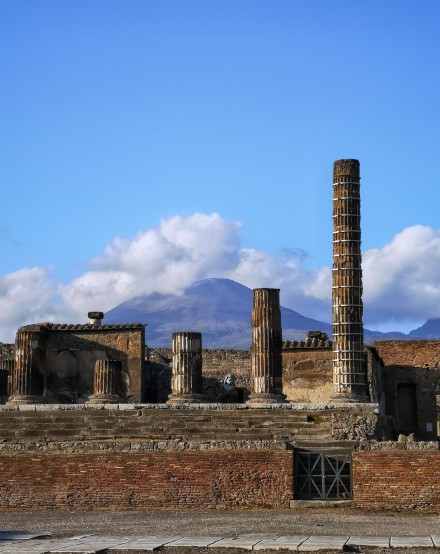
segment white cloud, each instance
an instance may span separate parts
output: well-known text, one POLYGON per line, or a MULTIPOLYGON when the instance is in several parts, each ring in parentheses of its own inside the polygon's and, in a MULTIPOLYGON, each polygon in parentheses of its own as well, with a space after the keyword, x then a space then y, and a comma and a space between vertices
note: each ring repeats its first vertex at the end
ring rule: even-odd
MULTIPOLYGON (((216 213, 164 219, 158 227, 141 232, 131 239, 116 238, 107 246, 102 254, 90 261, 90 270, 67 284, 51 286, 48 269, 38 268, 25 269, 0 277, 0 341, 12 341, 16 328, 23 324, 41 321, 84 322, 90 309, 106 311, 135 295, 154 292, 175 292, 197 280, 209 277, 229 277, 251 288, 262 287, 281 288, 281 303, 311 318, 329 321, 331 316, 331 269, 327 267, 311 270, 304 266, 304 251, 285 250, 276 255, 241 247, 238 235, 239 223, 226 220, 216 213)), ((379 326, 385 330, 384 322, 422 321, 429 317, 440 315, 440 230, 415 225, 405 229, 383 248, 369 250, 363 254, 365 323, 372 328, 379 326)))
POLYGON ((240 223, 227 221, 215 213, 209 215, 197 213, 187 218, 176 216, 162 220, 157 229, 150 229, 139 233, 132 239, 115 238, 105 249, 104 253, 91 261, 93 269, 66 285, 60 287, 60 293, 67 304, 80 317, 92 309, 98 309, 106 311, 131 297, 144 293, 157 292, 175 292, 202 278, 224 276, 239 264, 240 244, 237 234, 240 223))
POLYGON ((0 342, 13 342, 16 329, 23 324, 47 321, 53 321, 59 315, 57 302, 53 294, 53 289, 49 280, 49 273, 45 268, 35 267, 20 270, 0 277, 0 342))
POLYGON ((394 237, 392 241, 380 249, 372 249, 366 252, 363 256, 365 323, 369 325, 383 324, 388 321, 424 321, 429 317, 440 316, 440 230, 417 225, 405 229, 394 237))

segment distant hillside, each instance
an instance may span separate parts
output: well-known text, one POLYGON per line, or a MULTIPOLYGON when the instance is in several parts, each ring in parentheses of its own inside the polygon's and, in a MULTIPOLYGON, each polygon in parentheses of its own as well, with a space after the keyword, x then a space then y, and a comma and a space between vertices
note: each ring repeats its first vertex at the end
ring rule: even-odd
MULTIPOLYGON (((195 282, 178 294, 163 294, 155 293, 134 297, 119 305, 106 313, 104 323, 130 323, 134 322, 147 324, 146 341, 150 346, 161 347, 170 347, 172 333, 176 331, 199 331, 203 334, 202 339, 204 348, 216 348, 249 349, 251 342, 251 315, 253 294, 251 289, 229 279, 212 278, 195 282)), ((304 339, 308 330, 319 330, 331 336, 331 324, 306 317, 289 308, 281 307, 283 335, 284 340, 304 339)), ((415 338, 440 338, 440 318, 430 320, 422 327, 406 335, 399 332, 383 333, 364 329, 365 342, 370 343, 376 340, 398 339, 403 340, 415 338)))
MULTIPOLYGON (((156 293, 134 297, 107 312, 104 323, 123 323, 138 322, 147 324, 146 340, 149 345, 160 347, 169 347, 171 343, 171 334, 176 331, 199 331, 203 333, 202 339, 204 348, 222 348, 249 349, 251 342, 251 330, 252 290, 232 280, 212 278, 196 282, 188 287, 180 294, 160 294, 156 293)), ((331 324, 305 317, 295 311, 282 307, 281 311, 283 331, 283 337, 290 340, 303 338, 308 330, 319 330, 331 334, 331 324)))
POLYGON ((409 332, 407 338, 412 339, 440 339, 440 318, 431 318, 426 321, 425 324, 418 328, 409 332))

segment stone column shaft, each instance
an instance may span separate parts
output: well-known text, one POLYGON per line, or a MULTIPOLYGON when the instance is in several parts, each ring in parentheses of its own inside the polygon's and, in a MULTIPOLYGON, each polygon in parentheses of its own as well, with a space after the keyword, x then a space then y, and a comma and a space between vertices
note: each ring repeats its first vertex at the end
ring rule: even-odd
POLYGON ((175 403, 202 402, 203 398, 202 394, 203 390, 202 377, 202 337, 201 333, 195 332, 175 332, 172 336, 172 378, 171 383, 172 393, 168 400, 168 403, 175 403))
POLYGON ((16 335, 15 352, 15 360, 12 378, 12 395, 8 401, 12 403, 32 403, 41 402, 42 398, 44 382, 44 358, 45 354, 44 347, 44 330, 38 326, 30 326, 30 328, 23 328, 18 330, 16 335))
POLYGON ((347 159, 334 162, 333 187, 333 273, 332 301, 333 345, 333 378, 335 399, 351 401, 365 400, 365 354, 363 344, 363 317, 361 251, 360 202, 360 180, 358 160, 347 159))
POLYGON ((120 395, 120 391, 122 382, 122 362, 115 360, 98 360, 95 362, 93 395, 88 400, 89 403, 119 403, 123 401, 120 395))
POLYGON ((251 363, 252 367, 252 392, 248 402, 252 403, 271 402, 285 402, 285 397, 282 393, 282 340, 281 317, 279 295, 279 289, 262 288, 253 290, 252 331, 251 363))
POLYGON ((14 366, 14 360, 10 359, 0 360, 0 397, 6 398, 10 395, 11 391, 11 382, 12 374, 14 366))

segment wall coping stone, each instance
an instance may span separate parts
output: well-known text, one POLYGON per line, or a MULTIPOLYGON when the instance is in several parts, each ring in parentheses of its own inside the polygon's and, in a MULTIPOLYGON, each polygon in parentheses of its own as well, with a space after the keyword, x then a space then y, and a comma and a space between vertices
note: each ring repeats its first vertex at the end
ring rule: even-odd
POLYGON ((229 450, 234 451, 285 451, 290 450, 285 441, 253 440, 197 440, 183 441, 178 439, 168 440, 149 439, 145 440, 109 440, 94 441, 69 441, 26 443, 6 443, 0 444, 0 455, 6 455, 25 454, 30 452, 46 454, 83 453, 130 452, 136 453, 149 452, 201 451, 229 450))
POLYGON ((440 450, 440 441, 380 441, 372 440, 370 441, 362 441, 358 444, 357 449, 359 451, 423 451, 432 450, 436 451, 440 450))
POLYGON ((130 404, 126 403, 116 404, 32 404, 6 405, 0 405, 0 412, 9 412, 14 411, 29 412, 36 411, 40 412, 49 411, 70 411, 117 410, 124 411, 144 409, 165 410, 217 410, 221 411, 242 410, 251 410, 268 409, 277 411, 294 410, 345 410, 343 411, 362 410, 372 411, 375 413, 379 413, 379 405, 371 403, 330 403, 296 403, 274 404, 265 403, 253 404, 201 403, 175 404, 154 404, 142 403, 130 404))
POLYGON ((93 332, 101 330, 109 330, 128 329, 139 330, 144 329, 146 325, 141 323, 123 324, 65 324, 43 323, 38 324, 26 325, 19 328, 18 331, 38 331, 42 329, 53 331, 91 331, 93 332))

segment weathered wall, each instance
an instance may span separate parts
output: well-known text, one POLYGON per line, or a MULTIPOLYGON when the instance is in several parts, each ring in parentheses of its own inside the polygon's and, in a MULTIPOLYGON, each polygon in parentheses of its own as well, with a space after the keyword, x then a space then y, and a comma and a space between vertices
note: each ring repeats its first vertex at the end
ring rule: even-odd
MULTIPOLYGON (((283 392, 291 402, 326 402, 333 394, 332 375, 332 349, 328 348, 298 348, 286 349, 282 350, 283 372, 283 392)), ((227 374, 233 374, 236 379, 236 385, 239 392, 239 401, 246 401, 250 395, 251 387, 251 356, 249 351, 231 350, 222 350, 203 350, 202 355, 203 377, 203 392, 208 401, 215 402, 222 402, 223 390, 222 384, 227 374)), ((149 365, 152 373, 152 389, 150 401, 165 402, 170 392, 171 369, 170 365, 172 357, 171 349, 155 349, 151 352, 149 365)))
POLYGON ((360 507, 387 509, 407 509, 414 508, 440 510, 440 451, 411 451, 393 450, 391 451, 363 451, 353 453, 353 460, 354 503, 360 507))
POLYGON ((144 325, 52 325, 47 325, 45 395, 48 402, 61 402, 72 403, 85 401, 93 392, 93 380, 95 361, 103 358, 122 361, 123 380, 121 393, 130 400, 139 402, 144 399, 148 379, 143 358, 145 338, 144 325))
POLYGON ((402 433, 414 432, 419 440, 431 440, 437 437, 437 412, 436 389, 440 379, 440 341, 435 340, 419 341, 376 341, 373 346, 385 364, 383 372, 383 388, 385 399, 385 413, 394 419, 397 434, 402 433), (415 391, 414 404, 415 417, 414 428, 409 427, 405 421, 411 408, 405 400, 401 401, 401 389, 406 387, 415 391))
POLYGON ((332 358, 332 352, 331 348, 321 349, 299 349, 285 350, 282 352, 283 366, 283 393, 286 394, 288 401, 297 402, 324 402, 331 398, 333 391, 332 358))
POLYGON ((292 497, 292 451, 223 451, 209 452, 120 453, 70 454, 30 454, 0 455, 0 510, 21 509, 53 509, 98 510, 163 509, 167 510, 221 508, 285 508, 292 497))
POLYGON ((385 365, 390 366, 399 366, 424 367, 437 368, 440 364, 440 340, 424 340, 398 341, 388 340, 386 341, 377 341, 372 344, 382 359, 385 365))

